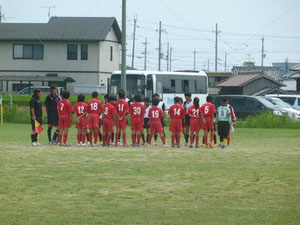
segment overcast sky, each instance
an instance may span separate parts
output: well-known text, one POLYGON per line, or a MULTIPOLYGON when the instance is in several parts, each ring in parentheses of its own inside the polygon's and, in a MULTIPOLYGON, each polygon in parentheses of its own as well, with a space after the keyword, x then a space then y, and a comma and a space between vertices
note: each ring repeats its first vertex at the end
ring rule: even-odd
MULTIPOLYGON (((265 36, 265 65, 270 65, 274 62, 283 62, 288 57, 290 62, 300 62, 300 0, 213 0, 207 1, 197 0, 127 0, 127 33, 128 53, 127 64, 131 65, 132 38, 134 14, 137 14, 137 22, 138 26, 136 34, 136 50, 135 67, 142 70, 144 61, 142 53, 144 49, 143 42, 147 36, 149 42, 147 69, 157 69, 158 61, 158 35, 157 31, 160 19, 166 32, 162 34, 163 52, 166 52, 168 41, 173 49, 173 56, 172 69, 193 69, 193 51, 196 51, 196 69, 207 69, 209 60, 210 70, 214 70, 214 55, 215 35, 213 31, 217 22, 221 32, 219 36, 219 63, 218 67, 221 72, 225 69, 224 64, 225 52, 227 52, 227 64, 229 69, 234 65, 240 65, 249 59, 259 65, 261 61, 261 38, 265 36)), ((51 12, 52 16, 71 16, 116 17, 121 27, 121 0, 21 0, 0 0, 2 11, 6 17, 5 23, 12 22, 37 22, 46 23, 48 19, 48 10, 44 6, 56 6, 51 12)), ((162 69, 166 70, 166 61, 162 59, 162 69)))

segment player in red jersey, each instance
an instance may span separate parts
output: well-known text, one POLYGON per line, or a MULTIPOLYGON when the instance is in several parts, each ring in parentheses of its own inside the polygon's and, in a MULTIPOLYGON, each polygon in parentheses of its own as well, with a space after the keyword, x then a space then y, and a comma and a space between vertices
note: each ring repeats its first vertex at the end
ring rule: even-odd
POLYGON ((77 96, 79 97, 78 98, 77 103, 75 104, 73 108, 73 112, 75 116, 77 122, 76 127, 78 131, 77 132, 77 142, 78 142, 77 146, 86 146, 86 139, 88 123, 87 117, 88 109, 88 105, 84 102, 85 98, 85 96, 81 94, 77 96))
POLYGON ((141 135, 143 131, 143 120, 145 112, 145 108, 143 104, 140 103, 141 101, 142 100, 140 95, 135 95, 134 98, 134 103, 130 105, 130 112, 129 110, 131 117, 131 124, 132 136, 131 134, 132 140, 132 146, 135 147, 140 147, 140 143, 141 135))
POLYGON ((68 131, 72 124, 72 105, 70 101, 68 100, 70 96, 70 94, 68 91, 64 91, 62 94, 62 98, 64 98, 58 102, 57 105, 58 113, 59 117, 59 121, 58 125, 59 129, 59 136, 58 134, 59 140, 59 145, 62 146, 69 146, 67 143, 68 135, 68 131), (63 141, 62 139, 63 137, 63 141))
POLYGON ((92 97, 93 99, 88 102, 89 123, 88 125, 89 129, 89 141, 91 145, 96 145, 95 146, 97 145, 98 138, 98 135, 100 131, 100 116, 103 110, 103 106, 101 101, 97 99, 99 95, 96 91, 92 93, 92 97), (94 144, 93 143, 93 135, 94 137, 94 144))
POLYGON ((103 107, 103 146, 110 146, 112 135, 112 134, 114 127, 114 122, 115 118, 117 115, 115 107, 113 104, 115 103, 116 99, 116 98, 112 96, 108 96, 108 101, 103 107))
POLYGON ((122 132, 123 146, 128 146, 126 142, 126 133, 127 119, 127 115, 129 112, 129 108, 128 103, 125 99, 125 91, 121 89, 121 90, 118 91, 118 95, 119 99, 116 103, 115 106, 118 118, 117 119, 117 128, 115 142, 116 146, 118 143, 119 137, 121 134, 122 132))
POLYGON ((163 131, 161 120, 163 117, 163 110, 158 107, 157 107, 160 101, 160 100, 155 98, 152 102, 153 107, 151 108, 150 108, 148 116, 149 116, 150 120, 150 133, 148 142, 148 146, 151 146, 151 141, 153 133, 154 134, 160 134, 164 147, 168 147, 168 145, 166 143, 165 137, 163 131))
POLYGON ((203 122, 202 126, 204 131, 204 142, 207 148, 213 148, 213 142, 212 144, 214 137, 214 117, 216 113, 215 105, 212 103, 212 99, 213 100, 211 96, 207 96, 206 101, 208 102, 201 106, 201 115, 203 122), (208 131, 210 131, 210 141, 208 144, 208 139, 207 134, 208 136, 208 131))
POLYGON ((168 112, 169 115, 171 119, 170 128, 169 127, 170 132, 172 132, 171 138, 171 142, 173 149, 175 146, 175 140, 176 138, 177 147, 180 148, 180 137, 181 139, 180 133, 181 133, 183 129, 182 125, 182 121, 185 115, 186 114, 185 109, 181 104, 180 106, 180 99, 179 97, 175 97, 174 100, 174 105, 171 106, 168 112))
POLYGON ((198 148, 199 148, 199 133, 201 129, 201 122, 200 118, 201 112, 201 108, 199 104, 199 100, 200 101, 198 97, 195 97, 193 101, 193 104, 190 108, 189 106, 188 112, 190 119, 190 129, 191 133, 190 140, 190 148, 193 148, 194 139, 196 139, 196 143, 195 147, 198 148))

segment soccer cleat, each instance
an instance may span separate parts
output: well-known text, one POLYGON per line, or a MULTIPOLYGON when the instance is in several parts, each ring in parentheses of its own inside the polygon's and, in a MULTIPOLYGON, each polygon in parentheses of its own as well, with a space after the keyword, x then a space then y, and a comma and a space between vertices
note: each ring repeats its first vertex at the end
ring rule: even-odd
POLYGON ((77 147, 81 147, 81 144, 79 143, 77 143, 77 147))
POLYGON ((111 144, 111 146, 115 146, 116 145, 113 141, 111 144))
POLYGON ((231 144, 228 144, 227 147, 231 147, 231 144))
POLYGON ((58 141, 56 140, 52 140, 51 144, 52 143, 54 145, 58 145, 58 141))
POLYGON ((140 144, 136 144, 136 147, 141 147, 141 145, 140 144))
POLYGON ((47 143, 50 145, 54 144, 50 141, 47 143))
POLYGON ((220 148, 224 149, 228 149, 229 148, 225 145, 224 145, 220 148))
POLYGON ((167 144, 164 144, 163 147, 171 147, 167 144))
POLYGON ((199 145, 196 145, 195 148, 199 148, 199 145))
POLYGON ((32 146, 37 146, 37 143, 36 142, 32 142, 32 146))
POLYGON ((179 145, 177 145, 177 148, 181 148, 181 146, 179 145))
POLYGON ((126 144, 123 144, 123 147, 128 147, 128 144, 124 143, 126 144))
POLYGON ((63 144, 62 143, 58 143, 58 146, 63 146, 63 144))
POLYGON ((154 146, 158 145, 158 142, 156 141, 155 140, 153 144, 154 146))
POLYGON ((141 146, 142 144, 143 146, 147 143, 143 142, 142 142, 141 146))
POLYGON ((146 147, 151 147, 152 145, 148 143, 146 143, 146 147))
POLYGON ((136 147, 136 145, 134 144, 132 144, 132 147, 136 147))
POLYGON ((220 144, 218 145, 216 146, 218 147, 222 147, 222 145, 220 144))
POLYGON ((185 143, 185 146, 189 146, 189 144, 187 143, 185 143))
POLYGON ((67 143, 63 143, 63 146, 68 147, 71 145, 67 143))
POLYGON ((218 145, 216 144, 214 144, 214 147, 218 147, 218 145))
POLYGON ((36 142, 37 146, 41 146, 42 145, 38 142, 36 142))
POLYGON ((191 144, 188 146, 191 148, 193 148, 193 145, 191 144))
POLYGON ((175 145, 171 145, 172 148, 175 148, 175 145))
MULTIPOLYGON (((82 143, 81 145, 82 147, 86 147, 89 146, 85 143, 82 143)), ((92 146, 94 146, 93 144, 92 146)))

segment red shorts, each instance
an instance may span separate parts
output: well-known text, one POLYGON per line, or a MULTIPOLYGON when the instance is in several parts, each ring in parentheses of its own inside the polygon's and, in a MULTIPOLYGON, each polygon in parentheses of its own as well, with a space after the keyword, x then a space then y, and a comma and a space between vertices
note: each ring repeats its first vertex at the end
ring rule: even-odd
POLYGON ((211 117, 204 117, 205 121, 206 119, 206 125, 203 121, 202 126, 203 130, 207 131, 208 130, 214 130, 214 119, 211 117))
POLYGON ((82 130, 86 130, 88 127, 88 123, 87 118, 85 115, 83 118, 82 116, 79 120, 79 123, 76 124, 76 128, 82 130))
POLYGON ((143 131, 143 118, 133 118, 131 121, 131 130, 134 131, 143 131))
POLYGON ((100 127, 99 119, 99 115, 97 114, 90 114, 89 117, 89 126, 88 124, 89 129, 96 129, 100 127))
POLYGON ((190 131, 193 132, 199 132, 201 129, 201 123, 200 119, 196 119, 192 118, 190 120, 190 131))
POLYGON ((107 118, 103 119, 103 132, 112 132, 114 127, 114 120, 112 119, 105 119, 107 118))
POLYGON ((173 133, 178 133, 182 132, 183 128, 182 130, 182 119, 172 119, 170 125, 169 131, 173 133))
POLYGON ((151 122, 150 123, 150 131, 152 134, 161 133, 163 132, 161 121, 153 121, 151 122))
POLYGON ((62 129, 65 128, 70 128, 72 124, 72 123, 71 119, 69 115, 61 115, 60 114, 59 119, 58 127, 62 129))
POLYGON ((127 123, 127 118, 123 118, 122 120, 117 120, 117 128, 118 130, 125 129, 126 129, 127 123))

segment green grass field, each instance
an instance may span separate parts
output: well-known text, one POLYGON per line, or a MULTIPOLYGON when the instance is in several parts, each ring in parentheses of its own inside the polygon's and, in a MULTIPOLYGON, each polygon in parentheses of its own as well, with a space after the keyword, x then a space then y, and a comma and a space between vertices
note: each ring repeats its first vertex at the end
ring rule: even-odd
MULTIPOLYGON (((111 148, 88 148, 48 146, 30 147, 30 125, 22 125, 8 124, 0 127, 0 224, 6 225, 11 224, 59 224, 63 225, 88 224, 237 224, 300 224, 300 129, 237 129, 232 139, 233 146, 227 150, 216 149, 210 150, 202 148, 197 150, 188 148, 178 149, 155 147, 138 149, 117 147, 111 148)), ((75 144, 75 129, 73 128, 70 142, 75 144)), ((41 142, 46 144, 46 134, 43 133, 41 142)))

